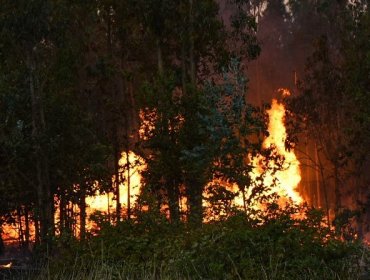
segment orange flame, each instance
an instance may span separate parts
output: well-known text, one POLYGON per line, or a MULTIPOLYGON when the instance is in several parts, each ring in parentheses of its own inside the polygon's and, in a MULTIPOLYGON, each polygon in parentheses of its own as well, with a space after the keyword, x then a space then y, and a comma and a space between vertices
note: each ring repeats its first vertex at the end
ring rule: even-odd
MULTIPOLYGON (((277 193, 281 197, 286 198, 290 198, 293 202, 298 204, 304 202, 298 191, 296 190, 301 180, 300 164, 295 154, 293 149, 287 150, 285 146, 285 142, 287 137, 287 134, 284 122, 285 112, 285 108, 283 104, 274 99, 273 98, 271 108, 267 112, 269 119, 268 127, 269 135, 264 141, 263 146, 266 148, 274 148, 278 155, 283 156, 284 160, 281 170, 276 171, 273 175, 272 171, 268 171, 274 167, 274 162, 272 161, 268 163, 268 168, 266 176, 264 178, 264 184, 269 186, 273 184, 274 179, 277 179, 277 185, 273 188, 273 192, 277 193)), ((251 175, 253 179, 262 174, 262 170, 259 164, 261 157, 262 156, 255 158, 253 162, 256 167, 251 175)), ((289 91, 284 89, 283 95, 290 95, 289 91)))
MULTIPOLYGON (((274 173, 268 170, 263 182, 267 186, 271 186, 276 178, 277 182, 272 191, 274 193, 278 193, 281 198, 281 205, 289 199, 298 204, 304 201, 296 189, 301 180, 299 162, 292 148, 288 152, 285 147, 285 141, 287 137, 286 129, 284 124, 285 108, 283 104, 273 98, 271 108, 267 112, 269 119, 268 127, 269 135, 265 140, 263 144, 265 148, 274 147, 276 153, 284 158, 283 168, 274 173)), ((119 161, 120 171, 125 179, 119 186, 120 190, 120 200, 123 209, 127 208, 128 197, 130 192, 130 206, 134 205, 137 197, 140 192, 140 186, 141 177, 139 172, 145 168, 144 160, 131 151, 127 154, 123 152, 119 161), (130 183, 128 186, 128 178, 130 178, 130 183), (130 168, 127 168, 129 162, 130 168)), ((97 210, 103 212, 113 212, 115 208, 114 193, 106 193, 86 198, 87 210, 87 214, 91 214, 97 210)), ((252 162, 255 167, 251 175, 253 181, 262 174, 263 169, 260 163, 263 157, 258 155, 252 162)), ((242 194, 234 199, 234 204, 238 206, 243 206, 243 201, 242 194)), ((181 208, 186 209, 186 199, 184 196, 181 201, 181 208)), ((285 89, 278 90, 285 96, 291 95, 289 91, 285 89)), ((231 191, 238 187, 230 184, 226 187, 231 191)), ((268 163, 268 169, 272 169, 275 163, 272 161, 268 163)), ((90 229, 94 226, 87 220, 87 229, 90 229)), ((8 229, 10 235, 16 236, 17 234, 8 229)), ((144 134, 143 128, 140 134, 144 134)), ((155 111, 150 113, 155 115, 155 111)), ((147 124, 150 129, 151 124, 147 124)), ((114 182, 115 177, 111 178, 114 182)))
POLYGON ((11 268, 12 266, 12 262, 9 263, 4 265, 0 265, 0 268, 11 268))
MULTIPOLYGON (((121 182, 119 186, 120 192, 120 201, 123 208, 127 208, 128 198, 128 193, 130 193, 130 206, 133 206, 140 191, 140 185, 141 177, 139 173, 144 167, 144 162, 141 158, 131 151, 128 151, 128 159, 126 152, 121 152, 121 157, 119 161, 120 172, 125 179, 121 182), (129 183, 128 176, 130 179, 130 183, 129 183), (129 168, 126 167, 129 165, 129 168)), ((105 212, 113 210, 115 206, 114 197, 113 193, 108 193, 89 197, 86 200, 87 205, 89 205, 88 213, 91 213, 97 210, 100 211, 105 212)), ((115 181, 115 176, 113 176, 112 180, 115 181)))

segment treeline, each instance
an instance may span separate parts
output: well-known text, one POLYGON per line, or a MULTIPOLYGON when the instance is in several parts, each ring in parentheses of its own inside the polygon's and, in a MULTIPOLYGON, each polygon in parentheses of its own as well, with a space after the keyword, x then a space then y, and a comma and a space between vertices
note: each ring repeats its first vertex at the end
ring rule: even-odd
POLYGON ((312 204, 321 206, 326 212, 327 218, 335 226, 339 228, 345 220, 356 220, 356 231, 361 239, 366 235, 369 239, 370 197, 369 156, 370 138, 369 132, 370 124, 369 119, 370 89, 369 85, 370 61, 368 55, 370 47, 369 32, 370 15, 368 7, 369 1, 356 1, 349 3, 345 1, 339 1, 337 6, 323 13, 321 20, 321 28, 326 31, 314 40, 314 52, 307 58, 304 76, 297 83, 299 96, 289 101, 289 105, 292 115, 291 135, 296 131, 300 131, 301 152, 304 163, 313 171, 318 189, 316 197, 311 198, 312 204))
MULTIPOLYGON (((29 222, 34 222, 36 242, 48 242, 57 228, 61 232, 70 230, 73 212, 68 209, 70 202, 80 205, 81 237, 83 237, 86 216, 86 196, 94 194, 96 190, 115 192, 117 203, 116 221, 120 220, 119 182, 123 180, 118 163, 122 151, 134 150, 138 140, 138 114, 140 108, 155 109, 155 128, 144 147, 146 152, 135 149, 149 160, 149 173, 145 176, 154 192, 167 191, 172 220, 178 220, 177 200, 180 183, 187 186, 191 220, 201 222, 201 193, 215 155, 208 155, 202 164, 193 158, 198 150, 204 154, 203 147, 212 135, 202 130, 206 117, 217 114, 207 102, 221 102, 205 99, 202 83, 229 65, 231 59, 240 60, 241 55, 252 59, 260 52, 254 36, 256 25, 245 4, 234 3, 233 14, 226 24, 220 16, 216 1, 191 1, 3 1, 1 16, 1 119, 1 202, 2 222, 14 222, 14 217, 25 223, 24 243, 29 243, 29 222), (60 203, 60 222, 57 226, 54 220, 56 198, 60 203), (112 175, 119 179, 112 183, 112 175), (163 173, 159 179, 159 169, 163 173), (175 88, 179 94, 175 96, 175 88)), ((242 87, 236 98, 242 111, 245 106, 242 87)))
MULTIPOLYGON (((262 110, 246 103, 247 81, 243 74, 244 66, 259 55, 260 47, 256 38, 258 9, 262 9, 262 1, 230 1, 226 3, 210 0, 197 1, 143 0, 117 1, 113 0, 85 1, 27 0, 5 1, 1 2, 0 25, 0 107, 1 122, 0 131, 0 202, 1 224, 18 222, 24 224, 23 242, 27 245, 30 241, 30 223, 35 225, 35 243, 48 243, 57 231, 62 234, 71 232, 75 214, 70 208, 70 202, 79 205, 80 238, 85 239, 86 197, 99 192, 114 192, 116 201, 115 222, 123 218, 119 193, 119 184, 126 179, 118 163, 121 153, 133 151, 145 159, 147 168, 143 175, 143 188, 139 203, 150 211, 159 212, 164 206, 168 208, 168 219, 175 224, 183 220, 194 226, 200 224, 203 218, 202 195, 209 181, 216 178, 218 183, 210 187, 211 201, 223 201, 222 207, 231 213, 229 202, 238 194, 226 191, 221 182, 237 185, 243 197, 244 211, 250 209, 252 202, 269 199, 263 192, 272 186, 263 186, 263 178, 253 183, 249 175, 252 168, 247 156, 262 152, 274 159, 274 154, 261 150, 261 142, 266 130, 262 110), (181 212, 179 200, 186 196, 187 208, 185 214, 181 212), (59 224, 55 223, 55 199, 59 206, 59 224)), ((346 42, 357 42, 358 47, 345 48, 346 74, 351 74, 345 86, 351 100, 360 105, 353 120, 368 139, 369 112, 368 107, 369 58, 367 1, 359 1, 350 9, 343 3, 333 5, 347 15, 346 42)), ((327 90, 314 78, 309 81, 320 88, 317 97, 326 97, 327 90)), ((331 11, 334 7, 324 0, 319 6, 331 11)), ((336 133, 347 133, 347 126, 336 126, 336 133)), ((295 13, 299 1, 289 1, 295 13)), ((135 216, 127 209, 126 219, 135 216)), ((322 80, 330 86, 334 85, 332 80, 322 80)), ((329 65, 326 74, 337 67, 329 65)), ((366 150, 365 142, 361 142, 361 149, 366 150)), ((124 168, 132 168, 129 161, 124 168)), ((317 58, 314 65, 322 62, 317 58)), ((342 149, 337 146, 338 156, 342 149)))

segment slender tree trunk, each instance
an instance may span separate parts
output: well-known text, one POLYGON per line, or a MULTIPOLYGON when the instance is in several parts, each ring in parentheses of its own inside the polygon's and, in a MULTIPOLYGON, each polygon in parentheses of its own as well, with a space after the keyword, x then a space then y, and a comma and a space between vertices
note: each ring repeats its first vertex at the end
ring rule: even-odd
POLYGON ((125 136, 124 134, 125 140, 125 147, 126 161, 124 170, 126 170, 127 174, 126 183, 127 181, 127 219, 130 220, 131 218, 131 203, 130 199, 131 193, 131 182, 130 169, 131 165, 130 160, 130 136, 129 129, 131 125, 130 121, 131 117, 130 111, 132 110, 132 106, 131 108, 130 103, 132 96, 132 89, 129 84, 128 88, 126 88, 126 92, 128 93, 128 102, 124 103, 128 105, 127 108, 124 108, 124 118, 125 136))
POLYGON ((2 228, 2 224, 0 224, 0 257, 4 252, 4 250, 5 248, 2 236, 3 232, 2 228))
POLYGON ((73 236, 77 236, 77 223, 75 215, 76 211, 75 207, 73 203, 72 202, 70 206, 71 214, 71 219, 70 217, 71 225, 71 231, 73 235, 73 236))
POLYGON ((189 53, 190 73, 190 80, 193 87, 195 87, 196 83, 196 69, 194 51, 194 19, 193 0, 189 0, 189 53))
POLYGON ((171 183, 170 181, 169 184, 167 187, 168 193, 169 207, 170 215, 170 219, 173 224, 175 224, 179 223, 180 219, 179 212, 179 190, 178 185, 174 179, 171 183))
POLYGON ((338 165, 335 161, 334 166, 334 179, 335 197, 335 215, 337 216, 340 212, 342 207, 341 200, 341 192, 340 188, 339 175, 338 165))
POLYGON ((45 133, 46 128, 42 98, 42 93, 36 69, 36 64, 33 50, 28 53, 29 83, 31 97, 32 119, 32 136, 34 148, 36 170, 37 176, 37 192, 38 202, 41 239, 41 243, 47 243, 50 241, 50 237, 54 234, 54 226, 53 203, 50 190, 49 167, 48 160, 45 147, 43 147, 41 140, 45 133))
POLYGON ((182 92, 185 97, 186 95, 186 80, 187 82, 186 75, 186 71, 187 73, 186 66, 186 51, 185 42, 183 38, 181 49, 181 71, 182 71, 181 75, 182 81, 182 92))
POLYGON ((35 232, 35 243, 36 245, 40 244, 40 232, 39 221, 37 215, 34 214, 34 218, 35 232))
POLYGON ((130 220, 131 218, 131 185, 130 167, 130 163, 129 150, 127 145, 126 150, 126 162, 127 180, 126 178, 127 184, 127 219, 130 220))
POLYGON ((59 220, 60 231, 61 235, 63 235, 65 231, 66 223, 66 218, 65 220, 66 212, 66 208, 65 197, 63 193, 62 192, 60 196, 59 213, 59 220))
POLYGON ((111 219, 110 208, 110 196, 108 191, 107 196, 107 213, 108 221, 111 222, 111 221, 112 217, 111 219))
POLYGON ((327 187, 324 171, 324 167, 321 161, 320 155, 318 150, 317 147, 318 146, 315 146, 318 163, 318 167, 320 172, 323 189, 325 204, 326 211, 328 222, 329 227, 331 223, 330 218, 330 211, 328 198, 327 187))
POLYGON ((69 202, 67 202, 65 212, 65 217, 64 221, 65 227, 64 227, 67 233, 71 234, 73 233, 72 222, 72 216, 73 210, 71 208, 71 203, 69 202))
MULTIPOLYGON (((121 212, 120 189, 121 177, 119 163, 120 158, 121 154, 120 152, 119 129, 119 124, 117 124, 119 117, 117 114, 116 109, 114 106, 113 119, 111 120, 113 123, 112 129, 113 145, 114 171, 115 179, 113 183, 113 187, 115 195, 116 201, 116 211, 115 215, 117 224, 121 219, 121 212)), ((111 16, 111 11, 112 7, 108 5, 107 14, 108 14, 107 19, 107 43, 108 53, 110 57, 110 61, 113 65, 114 51, 114 43, 113 45, 114 38, 113 34, 114 31, 113 20, 111 16)), ((114 77, 109 82, 111 86, 111 90, 113 94, 114 100, 119 101, 118 93, 120 92, 115 83, 114 77)))
POLYGON ((247 205, 246 198, 245 189, 245 185, 242 190, 243 204, 244 213, 247 213, 247 205))
POLYGON ((199 226, 202 224, 203 216, 202 198, 203 188, 203 183, 199 182, 199 180, 193 178, 189 178, 187 181, 188 202, 189 208, 189 215, 188 220, 190 225, 193 226, 199 226))
POLYGON ((80 206, 79 204, 80 212, 80 240, 83 241, 85 240, 86 236, 86 190, 85 186, 82 186, 80 197, 80 206))
MULTIPOLYGON (((187 189, 189 210, 189 215, 188 220, 191 226, 201 226, 203 218, 202 195, 204 186, 204 184, 199 178, 195 178, 196 175, 192 174, 186 179, 185 185, 187 189)), ((189 63, 189 73, 188 73, 192 90, 187 94, 192 94, 192 93, 196 87, 196 64, 195 57, 194 30, 194 13, 193 0, 188 0, 189 9, 188 12, 188 35, 189 51, 188 55, 189 63)))
POLYGON ((24 208, 25 225, 25 246, 28 250, 29 247, 30 237, 30 231, 29 216, 29 212, 27 207, 24 208))
POLYGON ((24 235, 23 228, 22 217, 21 208, 19 207, 17 207, 17 212, 18 226, 18 230, 19 236, 18 236, 20 243, 23 248, 24 245, 24 235))
POLYGON ((115 178, 114 182, 116 201, 116 221, 119 222, 121 218, 121 209, 120 192, 120 188, 121 178, 119 162, 120 158, 120 153, 119 149, 118 136, 117 126, 115 124, 114 127, 114 168, 115 178))
POLYGON ((161 42, 159 38, 157 38, 157 43, 156 41, 157 47, 157 55, 158 71, 159 75, 162 76, 163 74, 163 61, 162 46, 161 42))
MULTIPOLYGON (((319 169, 322 167, 319 165, 319 161, 318 156, 317 145, 315 141, 315 162, 317 166, 316 165, 315 172, 316 184, 317 202, 317 207, 321 207, 322 204, 321 199, 320 179, 319 169)), ((327 199, 326 197, 326 193, 325 195, 325 199, 327 199)), ((326 201, 325 203, 327 203, 326 201)), ((327 207, 327 204, 326 205, 327 207)))

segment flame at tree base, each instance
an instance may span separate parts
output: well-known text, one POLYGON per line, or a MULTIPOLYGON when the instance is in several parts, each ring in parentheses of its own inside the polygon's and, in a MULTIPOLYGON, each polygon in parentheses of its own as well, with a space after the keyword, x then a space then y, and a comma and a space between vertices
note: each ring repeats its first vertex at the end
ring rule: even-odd
MULTIPOLYGON (((267 207, 256 200, 253 196, 255 192, 254 187, 261 187, 261 194, 265 197, 272 197, 264 202, 272 202, 276 201, 273 197, 278 197, 277 202, 281 208, 285 208, 287 204, 300 204, 304 202, 302 197, 297 190, 297 188, 301 180, 300 163, 295 154, 293 148, 286 150, 286 144, 287 134, 285 124, 285 115, 286 111, 284 105, 274 98, 270 109, 266 112, 268 115, 268 128, 269 136, 263 141, 263 148, 268 149, 272 151, 272 157, 266 158, 260 154, 253 158, 250 157, 250 163, 253 167, 253 171, 249 173, 253 185, 246 190, 243 197, 239 187, 235 184, 230 184, 226 182, 218 182, 218 180, 213 180, 210 184, 223 186, 229 191, 234 193, 238 192, 238 195, 234 198, 233 203, 237 208, 251 208, 257 210, 263 210, 267 207), (245 205, 247 196, 248 201, 248 205, 245 205)), ((283 89, 278 90, 285 96, 290 94, 289 90, 283 89)), ((207 208, 207 203, 203 205, 207 208)), ((297 217, 302 216, 300 213, 297 217)), ((226 215, 226 213, 221 214, 226 215)))
MULTIPOLYGON (((285 106, 277 100, 273 98, 271 107, 267 112, 269 119, 268 128, 269 136, 264 140, 263 147, 267 149, 273 149, 277 157, 279 158, 278 163, 273 160, 267 160, 261 155, 252 159, 251 164, 255 167, 250 174, 252 180, 262 180, 261 184, 270 188, 263 195, 276 194, 280 197, 279 204, 282 208, 288 203, 301 204, 303 200, 297 189, 298 185, 301 180, 300 164, 294 152, 294 149, 287 150, 285 143, 287 138, 287 134, 284 122, 285 114, 285 106)), ((132 208, 141 190, 141 180, 140 171, 145 168, 145 162, 131 151, 128 153, 123 153, 119 162, 120 172, 124 179, 120 184, 120 201, 123 209, 127 208, 128 202, 132 208), (131 198, 129 203, 128 197, 131 198)), ((113 193, 108 193, 86 198, 87 212, 88 216, 98 210, 106 214, 115 213, 115 197, 113 193)), ((233 199, 233 204, 240 208, 245 207, 245 202, 242 193, 233 199)), ((239 188, 235 185, 222 182, 217 185, 225 185, 227 189, 234 192, 239 188)), ((187 210, 187 202, 185 197, 181 198, 180 207, 185 213, 187 210)), ((10 226, 5 230, 11 236, 17 238, 18 234, 10 230, 10 226)), ((86 229, 91 230, 95 224, 88 220, 86 224, 86 229)), ((78 214, 79 210, 77 205, 72 205, 77 209, 73 212, 78 214)), ((261 205, 256 205, 261 210, 265 208, 261 205)), ((282 94, 289 94, 286 90, 282 94)), ((210 205, 203 204, 206 208, 210 205)), ((116 178, 112 177, 113 183, 116 178)), ((251 204, 247 207, 254 207, 251 204)), ((32 230, 35 225, 31 225, 32 230)), ((206 192, 203 196, 207 197, 206 192)), ((79 232, 76 232, 77 237, 79 232)))

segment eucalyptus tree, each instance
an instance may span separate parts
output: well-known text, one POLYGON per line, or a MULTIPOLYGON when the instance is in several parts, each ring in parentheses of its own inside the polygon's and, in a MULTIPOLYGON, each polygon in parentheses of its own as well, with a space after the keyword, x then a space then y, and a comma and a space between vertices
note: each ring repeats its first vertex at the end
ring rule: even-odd
MULTIPOLYGON (((367 108, 369 103, 368 95, 369 69, 369 61, 366 56, 369 48, 368 40, 369 28, 369 11, 365 1, 358 1, 350 4, 340 3, 328 9, 324 15, 336 13, 337 17, 332 17, 333 21, 330 26, 330 30, 335 30, 335 34, 321 37, 317 42, 315 51, 308 61, 305 76, 300 87, 302 94, 293 101, 293 109, 297 115, 304 115, 303 122, 305 127, 318 147, 318 156, 321 163, 321 180, 328 193, 328 207, 334 210, 336 219, 345 214, 344 208, 354 209, 356 205, 366 205, 366 199, 368 192, 366 185, 366 162, 369 156, 367 148, 369 144, 368 125, 369 112, 367 108), (349 192, 353 194, 345 200, 344 195, 349 192)), ((360 212, 360 229, 368 212, 366 206, 360 212)))
MULTIPOLYGON (((40 231, 40 241, 44 243, 49 242, 54 233, 54 196, 66 192, 73 193, 73 184, 79 184, 85 186, 81 193, 88 192, 85 185, 89 182, 89 190, 93 186, 92 181, 104 178, 102 172, 105 161, 106 148, 102 143, 90 114, 84 109, 83 88, 83 72, 86 70, 81 68, 83 47, 86 41, 84 36, 77 38, 73 31, 79 21, 78 13, 82 11, 76 3, 68 8, 65 3, 57 1, 3 1, 2 7, 5 12, 0 16, 2 40, 1 44, 2 74, 1 85, 5 123, 2 136, 3 143, 12 143, 4 160, 14 168, 11 173, 31 194, 36 193, 36 201, 18 201, 30 209, 34 205, 36 236, 40 231)), ((23 190, 18 189, 19 195, 24 194, 23 190)), ((85 199, 83 194, 81 205, 85 199)), ((68 200, 75 199, 69 196, 68 200)))
POLYGON ((248 49, 243 54, 251 58, 259 54, 253 31, 254 26, 252 17, 242 7, 236 6, 237 15, 231 27, 224 24, 219 13, 219 8, 216 1, 183 1, 167 3, 166 1, 146 1, 142 5, 143 25, 148 27, 148 31, 156 38, 158 76, 147 83, 143 91, 143 108, 148 107, 154 114, 148 116, 146 120, 153 126, 148 129, 143 145, 153 152, 149 160, 150 164, 148 170, 144 175, 148 186, 163 190, 168 196, 171 220, 178 221, 179 197, 181 192, 185 193, 188 203, 188 221, 198 225, 202 220, 202 194, 210 174, 213 155, 192 159, 190 155, 197 152, 199 147, 203 147, 209 144, 201 120, 200 115, 209 109, 210 104, 204 104, 204 84, 206 80, 216 78, 222 67, 228 65, 230 58, 240 55, 235 47, 248 49), (160 28, 151 20, 144 15, 155 15, 159 18, 160 28), (157 5, 154 14, 151 5, 157 5))
POLYGON ((31 118, 26 121, 32 123, 31 137, 33 158, 35 165, 35 169, 36 179, 35 183, 38 201, 37 205, 40 223, 41 239, 46 242, 49 232, 53 231, 54 224, 53 219, 53 205, 50 185, 49 166, 48 155, 46 142, 46 129, 44 101, 46 81, 45 77, 48 75, 48 66, 45 60, 52 55, 52 44, 50 40, 50 3, 43 1, 3 1, 2 8, 5 12, 1 14, 2 37, 4 41, 2 43, 2 51, 7 50, 7 56, 2 55, 6 62, 12 63, 11 67, 23 67, 24 75, 27 85, 23 85, 24 92, 28 93, 30 97, 30 112, 31 118))

